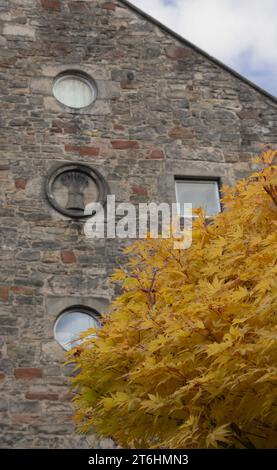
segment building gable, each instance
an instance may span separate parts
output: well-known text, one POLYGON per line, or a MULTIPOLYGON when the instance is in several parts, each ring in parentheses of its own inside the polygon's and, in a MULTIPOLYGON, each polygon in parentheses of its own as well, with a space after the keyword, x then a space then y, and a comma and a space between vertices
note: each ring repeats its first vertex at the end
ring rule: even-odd
MULTIPOLYGON (((259 86, 219 60, 209 54, 183 37, 182 36, 163 24, 158 20, 145 12, 127 0, 117 0, 128 8, 129 8, 137 14, 158 27, 158 28, 177 40, 182 45, 186 47, 190 48, 221 68, 225 70, 235 77, 259 92, 276 103, 277 99, 276 97, 259 86)), ((110 8, 112 8, 112 2, 110 2, 110 8)), ((180 52, 180 59, 182 54, 180 52)))

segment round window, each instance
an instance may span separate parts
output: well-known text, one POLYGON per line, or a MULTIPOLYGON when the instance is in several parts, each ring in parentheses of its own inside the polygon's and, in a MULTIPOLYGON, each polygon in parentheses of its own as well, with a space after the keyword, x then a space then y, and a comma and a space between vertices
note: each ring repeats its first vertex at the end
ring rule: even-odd
POLYGON ((98 328, 100 325, 99 316, 96 312, 76 307, 66 311, 61 314, 58 318, 55 324, 54 330, 54 334, 55 338, 63 348, 67 351, 81 344, 82 341, 79 338, 80 334, 85 331, 91 328, 98 328))
POLYGON ((53 93, 56 99, 61 103, 69 107, 77 109, 83 108, 88 106, 94 102, 96 98, 96 87, 93 81, 87 75, 73 72, 67 72, 69 73, 64 73, 56 78, 53 88, 53 93))

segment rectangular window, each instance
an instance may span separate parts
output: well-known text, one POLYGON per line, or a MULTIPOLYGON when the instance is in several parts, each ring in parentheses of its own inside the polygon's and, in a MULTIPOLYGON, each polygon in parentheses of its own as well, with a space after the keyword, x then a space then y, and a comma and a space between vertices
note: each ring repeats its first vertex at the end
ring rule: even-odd
POLYGON ((176 179, 175 182, 176 197, 177 203, 181 203, 181 207, 180 216, 184 215, 182 205, 184 203, 191 203, 193 209, 197 208, 202 207, 206 213, 208 217, 216 214, 221 211, 219 189, 218 180, 185 179, 176 179))

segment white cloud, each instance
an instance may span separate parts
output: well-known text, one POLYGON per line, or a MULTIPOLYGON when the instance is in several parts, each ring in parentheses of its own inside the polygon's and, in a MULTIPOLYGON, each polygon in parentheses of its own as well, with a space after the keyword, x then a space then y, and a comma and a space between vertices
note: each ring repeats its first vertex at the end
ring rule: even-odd
POLYGON ((134 4, 204 50, 237 70, 273 93, 277 94, 277 0, 271 0, 135 0, 131 0, 134 4))

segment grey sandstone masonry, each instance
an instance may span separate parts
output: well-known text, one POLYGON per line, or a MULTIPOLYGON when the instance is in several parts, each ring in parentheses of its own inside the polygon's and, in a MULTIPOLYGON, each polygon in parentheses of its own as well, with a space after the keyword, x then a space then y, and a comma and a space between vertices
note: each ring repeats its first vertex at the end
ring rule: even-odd
POLYGON ((66 307, 76 304, 91 306, 104 313, 114 292, 109 282, 109 275, 122 259, 123 242, 116 240, 88 241, 83 234, 83 222, 70 219, 57 212, 49 205, 44 192, 44 182, 47 172, 55 163, 72 162, 87 163, 100 171, 106 179, 118 202, 175 201, 174 176, 220 177, 223 183, 231 183, 251 172, 251 156, 260 150, 260 144, 277 144, 276 101, 267 96, 131 9, 124 2, 99 0, 70 1, 54 0, 11 0, 0 2, 0 91, 1 95, 0 136, 0 238, 1 242, 0 321, 0 420, 1 424, 0 447, 40 447, 59 448, 82 447, 109 447, 112 442, 91 436, 88 440, 75 434, 68 385, 70 370, 62 365, 64 353, 53 337, 53 325, 58 314, 66 307), (73 111, 57 102, 52 93, 53 79, 61 72, 68 69, 85 71, 95 79, 98 89, 98 99, 94 105, 85 110, 73 111))

